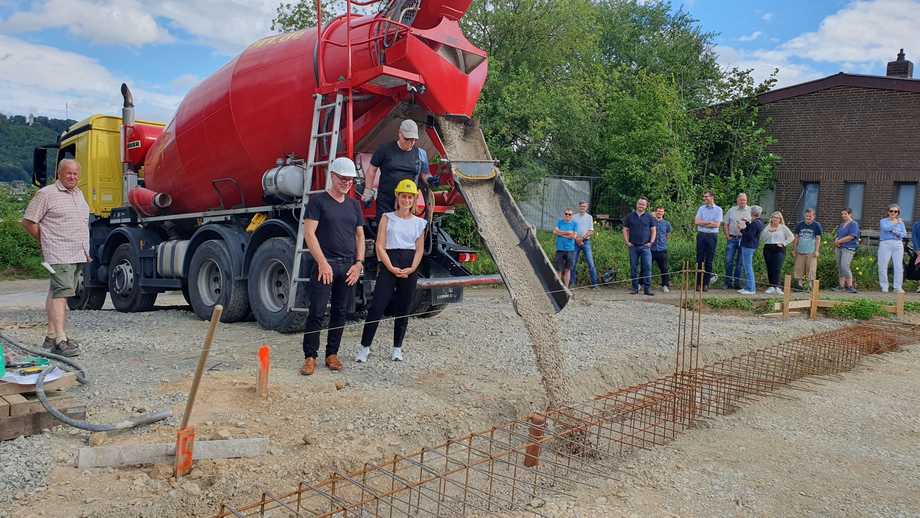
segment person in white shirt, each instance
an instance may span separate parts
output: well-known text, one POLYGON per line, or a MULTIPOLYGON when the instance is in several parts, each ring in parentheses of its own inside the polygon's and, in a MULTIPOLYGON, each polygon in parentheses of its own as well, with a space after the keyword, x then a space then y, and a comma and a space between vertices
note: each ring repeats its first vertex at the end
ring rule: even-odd
POLYGON ((792 232, 784 223, 784 218, 781 212, 777 211, 772 213, 770 220, 761 233, 760 239, 764 244, 763 255, 767 269, 770 287, 766 289, 766 294, 783 294, 781 276, 786 253, 786 247, 794 241, 794 236, 792 232))
POLYGON ((426 220, 413 214, 418 193, 417 185, 411 179, 403 179, 395 189, 397 207, 395 211, 383 213, 379 223, 375 247, 376 254, 379 264, 373 297, 363 329, 360 348, 354 361, 363 363, 367 361, 380 319, 395 296, 395 314, 392 361, 403 361, 402 346, 408 323, 408 313, 415 295, 418 275, 417 271, 423 255, 426 220))
POLYGON ((591 244, 591 240, 594 234, 593 217, 588 213, 589 201, 580 201, 578 205, 578 213, 572 218, 576 225, 576 252, 574 264, 572 269, 571 282, 572 287, 576 286, 576 272, 578 261, 582 254, 584 255, 591 281, 592 288, 597 288, 598 283, 596 268, 594 262, 591 244))

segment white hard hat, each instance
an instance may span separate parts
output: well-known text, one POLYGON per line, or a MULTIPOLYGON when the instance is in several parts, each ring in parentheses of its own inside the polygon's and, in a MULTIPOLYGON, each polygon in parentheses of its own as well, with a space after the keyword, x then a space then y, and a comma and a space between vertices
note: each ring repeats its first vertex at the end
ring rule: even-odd
POLYGON ((357 177, 356 167, 353 161, 345 156, 334 159, 330 167, 331 172, 344 177, 357 177))

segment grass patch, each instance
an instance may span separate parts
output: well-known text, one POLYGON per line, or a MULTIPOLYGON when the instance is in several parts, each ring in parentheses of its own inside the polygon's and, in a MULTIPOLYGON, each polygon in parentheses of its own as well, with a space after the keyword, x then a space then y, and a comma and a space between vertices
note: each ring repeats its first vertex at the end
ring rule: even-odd
POLYGON ((920 302, 905 302, 904 308, 905 312, 920 312, 920 302))
POLYGON ((702 300, 709 308, 719 310, 736 310, 753 312, 756 308, 753 300, 742 298, 723 298, 707 297, 702 300))

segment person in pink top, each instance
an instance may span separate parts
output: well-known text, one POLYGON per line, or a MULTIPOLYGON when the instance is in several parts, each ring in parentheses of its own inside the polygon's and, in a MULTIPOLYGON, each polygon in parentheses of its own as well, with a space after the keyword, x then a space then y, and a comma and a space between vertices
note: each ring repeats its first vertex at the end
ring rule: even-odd
POLYGON ((89 208, 81 191, 77 186, 80 178, 80 165, 76 160, 64 159, 58 163, 55 183, 39 190, 28 205, 21 222, 26 231, 40 243, 43 259, 50 267, 50 284, 46 305, 48 320, 48 333, 42 346, 51 349, 52 353, 67 356, 78 356, 79 344, 65 334, 67 297, 75 296, 76 278, 82 264, 90 261, 89 230, 89 208))

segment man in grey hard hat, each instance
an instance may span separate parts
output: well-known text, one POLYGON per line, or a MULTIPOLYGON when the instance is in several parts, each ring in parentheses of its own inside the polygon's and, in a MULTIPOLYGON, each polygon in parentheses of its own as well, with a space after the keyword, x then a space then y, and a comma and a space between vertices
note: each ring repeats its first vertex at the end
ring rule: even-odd
POLYGON ((384 144, 373 154, 366 176, 366 184, 363 195, 363 201, 368 202, 377 196, 376 215, 378 220, 383 213, 395 210, 395 189, 400 180, 409 179, 418 184, 420 177, 425 178, 428 173, 428 159, 426 151, 416 145, 419 138, 419 130, 416 122, 410 119, 405 119, 400 124, 396 140, 384 144), (380 176, 376 192, 372 187, 378 171, 380 176))
POLYGON ((337 356, 345 322, 349 293, 358 280, 364 268, 365 246, 362 211, 359 203, 348 195, 357 176, 356 168, 353 162, 345 157, 338 157, 330 165, 331 181, 326 191, 310 197, 303 223, 306 245, 314 261, 309 292, 309 314, 303 339, 304 364, 300 373, 309 376, 315 372, 320 334, 327 306, 331 307, 325 354, 325 365, 332 371, 342 370, 343 366, 337 356))

